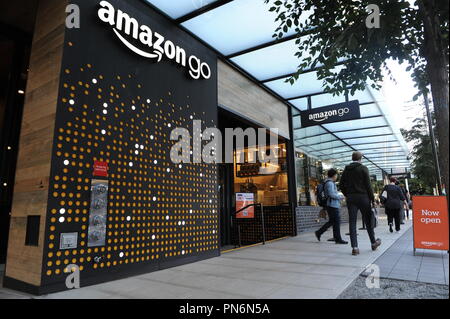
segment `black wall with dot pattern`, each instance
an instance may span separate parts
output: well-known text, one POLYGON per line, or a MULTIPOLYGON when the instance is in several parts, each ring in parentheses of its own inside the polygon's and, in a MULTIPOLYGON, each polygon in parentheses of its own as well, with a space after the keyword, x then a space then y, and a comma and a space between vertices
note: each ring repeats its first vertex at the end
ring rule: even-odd
POLYGON ((188 128, 192 135, 192 119, 201 120, 204 128, 217 126, 217 57, 209 50, 141 1, 135 0, 109 0, 114 7, 123 11, 185 49, 188 54, 194 54, 211 67, 212 75, 210 79, 194 80, 189 77, 187 69, 167 59, 157 63, 136 54, 123 45, 113 31, 112 27, 100 21, 97 15, 100 0, 71 1, 81 8, 81 29, 66 29, 58 106, 57 110, 47 213, 42 281, 43 291, 65 290, 66 266, 73 264, 80 266, 81 286, 112 280, 134 274, 152 271, 219 255, 218 237, 217 178, 216 166, 209 164, 173 164, 170 159, 170 149, 175 142, 170 140, 170 133, 174 127, 188 128), (88 235, 92 180, 102 178, 93 176, 94 161, 108 162, 108 190, 105 246, 89 247, 88 235), (60 237, 62 233, 78 233, 77 249, 60 250, 60 237))

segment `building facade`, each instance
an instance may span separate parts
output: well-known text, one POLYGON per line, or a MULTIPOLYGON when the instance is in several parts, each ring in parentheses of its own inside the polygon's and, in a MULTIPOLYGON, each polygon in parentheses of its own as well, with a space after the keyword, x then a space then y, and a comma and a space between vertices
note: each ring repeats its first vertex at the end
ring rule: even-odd
MULTIPOLYGON (((170 9, 155 1, 129 0, 91 1, 70 1, 80 9, 80 28, 69 27, 71 10, 67 1, 40 0, 27 7, 34 21, 32 29, 20 32, 23 58, 9 74, 19 74, 7 93, 22 98, 4 102, 5 109, 20 106, 20 114, 3 112, 2 143, 5 151, 2 160, 4 185, 2 192, 2 229, 8 230, 2 241, 6 264, 3 286, 38 294, 66 290, 66 277, 75 267, 80 270, 82 286, 89 285, 220 256, 221 249, 289 236, 319 225, 314 191, 327 167, 343 165, 355 147, 340 135, 368 127, 365 123, 354 122, 355 129, 301 127, 299 112, 335 103, 331 98, 314 105, 315 93, 309 92, 289 99, 269 84, 277 79, 260 81, 245 67, 172 16, 170 9), (214 164, 202 162, 192 150, 204 147, 207 141, 194 141, 185 147, 191 150, 190 163, 175 163, 170 154, 176 142, 171 137, 174 128, 185 128, 191 136, 201 136, 206 128, 218 128, 222 133, 228 128, 266 128, 268 136, 274 136, 277 164, 270 167, 253 159, 256 145, 234 146, 234 163, 214 164), (236 217, 236 194, 253 194, 253 218, 236 217), (243 153, 244 163, 236 160, 243 153)), ((240 1, 218 1, 204 7, 189 9, 181 20, 189 21, 240 1)), ((379 113, 363 114, 361 118, 386 117, 379 107, 379 113)), ((359 101, 369 109, 378 101, 359 101)), ((375 163, 372 168, 384 172, 384 168, 375 163)), ((352 98, 347 96, 342 102, 349 102, 352 98)), ((253 54, 249 50, 238 55, 253 54)), ((352 137, 360 140, 366 135, 352 137)), ((260 46, 253 51, 265 50, 260 46)), ((387 123, 379 126, 393 127, 387 123)))

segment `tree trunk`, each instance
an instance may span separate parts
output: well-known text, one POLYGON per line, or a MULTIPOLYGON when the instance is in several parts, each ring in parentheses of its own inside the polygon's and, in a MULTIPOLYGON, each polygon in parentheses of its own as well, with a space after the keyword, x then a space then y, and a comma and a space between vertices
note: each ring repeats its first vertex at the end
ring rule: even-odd
POLYGON ((447 200, 449 200, 449 105, 449 87, 448 62, 448 58, 446 54, 446 45, 443 40, 441 32, 439 19, 435 5, 435 0, 419 1, 419 9, 421 12, 424 24, 425 38, 425 45, 424 52, 427 63, 427 74, 430 81, 436 120, 439 148, 439 159, 442 176, 447 196, 447 200))

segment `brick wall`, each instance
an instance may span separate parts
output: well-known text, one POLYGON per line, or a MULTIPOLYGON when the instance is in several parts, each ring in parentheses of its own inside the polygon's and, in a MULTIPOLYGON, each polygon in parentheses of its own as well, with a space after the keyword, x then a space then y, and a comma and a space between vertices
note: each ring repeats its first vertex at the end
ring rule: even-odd
MULTIPOLYGON (((296 208, 297 224, 297 229, 298 233, 312 231, 314 231, 318 229, 329 220, 327 219, 319 219, 318 215, 322 207, 308 206, 300 206, 296 208)), ((341 223, 348 223, 348 211, 346 207, 340 208, 341 216, 341 223)))

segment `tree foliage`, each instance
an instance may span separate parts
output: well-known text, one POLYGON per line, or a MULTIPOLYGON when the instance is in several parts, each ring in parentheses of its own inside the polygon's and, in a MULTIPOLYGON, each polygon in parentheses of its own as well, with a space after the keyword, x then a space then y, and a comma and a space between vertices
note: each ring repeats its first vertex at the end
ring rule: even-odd
MULTIPOLYGON (((414 126, 409 130, 401 129, 401 132, 407 142, 413 143, 413 148, 411 152, 412 162, 412 173, 416 176, 418 183, 422 189, 425 189, 427 194, 432 194, 432 190, 436 185, 436 180, 437 182, 434 166, 435 166, 433 156, 431 144, 431 138, 430 138, 428 125, 426 120, 422 118, 418 118, 414 120, 414 126)), ((435 131, 435 119, 433 115, 434 129, 435 131)))
MULTIPOLYGON (((335 0, 331 1, 317 0, 264 0, 271 5, 269 10, 277 13, 276 21, 279 25, 275 31, 274 37, 280 39, 294 31, 299 35, 296 41, 298 48, 296 55, 300 60, 297 72, 287 80, 293 84, 305 70, 317 69, 319 80, 323 80, 324 90, 338 95, 344 93, 348 89, 352 92, 365 89, 366 84, 378 89, 383 78, 383 69, 389 71, 386 65, 387 60, 392 59, 401 63, 406 62, 412 73, 419 92, 427 91, 429 83, 425 68, 426 62, 424 52, 425 40, 422 20, 417 4, 412 6, 408 0, 335 0), (370 4, 376 4, 380 9, 380 28, 367 28, 366 21, 370 14, 365 8, 370 4), (335 68, 341 61, 347 61, 344 68, 335 68)), ((447 67, 448 71, 448 35, 449 31, 448 14, 448 0, 438 0, 439 23, 442 39, 446 44, 447 67)))
POLYGON ((388 71, 386 61, 391 60, 406 64, 418 89, 414 101, 421 95, 428 95, 430 86, 436 115, 437 130, 441 138, 439 145, 440 154, 439 162, 448 197, 450 195, 449 156, 449 0, 265 0, 270 6, 269 10, 277 14, 276 20, 278 26, 274 33, 274 38, 280 39, 289 34, 297 34, 296 42, 298 49, 296 55, 300 60, 297 72, 287 79, 292 85, 304 71, 317 70, 318 79, 323 81, 324 91, 337 95, 364 89, 368 86, 379 88, 383 78, 383 69, 388 71), (374 14, 367 12, 368 5, 375 5, 379 8, 380 28, 370 28, 367 23, 374 14), (336 65, 344 62, 343 67, 337 68, 336 65))

